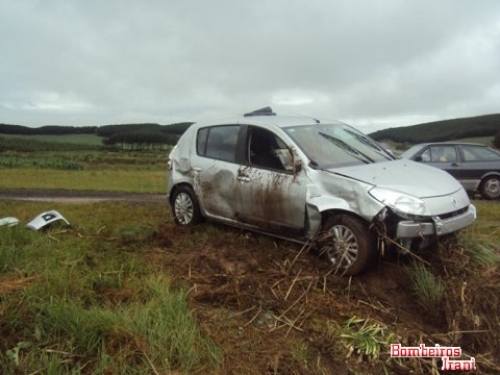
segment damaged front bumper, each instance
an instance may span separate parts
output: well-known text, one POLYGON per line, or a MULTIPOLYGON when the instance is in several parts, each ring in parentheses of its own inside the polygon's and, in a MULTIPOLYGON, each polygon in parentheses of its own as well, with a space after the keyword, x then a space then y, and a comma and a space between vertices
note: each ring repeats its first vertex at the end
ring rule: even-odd
POLYGON ((473 223, 476 218, 476 207, 472 204, 467 207, 466 211, 455 216, 444 218, 444 219, 438 216, 432 217, 432 220, 428 222, 424 222, 412 220, 403 220, 397 223, 396 237, 401 239, 410 238, 418 238, 430 236, 440 236, 452 233, 464 228, 473 223))

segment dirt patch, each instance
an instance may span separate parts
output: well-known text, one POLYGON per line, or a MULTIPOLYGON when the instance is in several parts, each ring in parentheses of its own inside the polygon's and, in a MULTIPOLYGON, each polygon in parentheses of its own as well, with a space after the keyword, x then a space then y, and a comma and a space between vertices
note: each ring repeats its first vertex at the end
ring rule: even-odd
POLYGON ((429 359, 411 360, 396 362, 389 359, 389 344, 381 345, 382 351, 377 359, 347 348, 338 328, 349 318, 360 317, 370 324, 377 324, 394 333, 394 343, 417 347, 419 343, 462 346, 469 352, 481 341, 475 340, 468 345, 465 341, 453 341, 448 334, 450 326, 446 318, 441 320, 427 315, 416 300, 403 267, 410 259, 404 258, 380 261, 367 275, 354 278, 334 277, 329 267, 312 252, 303 251, 300 245, 222 226, 208 224, 194 229, 179 228, 167 223, 159 229, 156 240, 158 251, 141 255, 168 271, 180 286, 189 290, 189 300, 193 310, 205 332, 226 354, 222 374, 321 374, 325 373, 346 374, 375 374, 382 373, 405 374, 410 371, 415 374, 438 373, 439 364, 429 359))

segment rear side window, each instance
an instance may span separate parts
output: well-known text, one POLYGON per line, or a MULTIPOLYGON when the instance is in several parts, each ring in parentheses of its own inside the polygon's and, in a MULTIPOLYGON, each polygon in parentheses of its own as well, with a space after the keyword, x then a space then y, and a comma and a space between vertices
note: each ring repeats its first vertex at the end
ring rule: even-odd
POLYGON ((235 157, 239 131, 241 127, 238 125, 227 125, 223 126, 217 126, 199 129, 197 136, 197 154, 206 157, 231 162, 235 162, 235 157))
POLYGON ((462 150, 465 162, 486 161, 496 161, 500 160, 500 154, 493 150, 485 147, 467 146, 462 146, 462 150))

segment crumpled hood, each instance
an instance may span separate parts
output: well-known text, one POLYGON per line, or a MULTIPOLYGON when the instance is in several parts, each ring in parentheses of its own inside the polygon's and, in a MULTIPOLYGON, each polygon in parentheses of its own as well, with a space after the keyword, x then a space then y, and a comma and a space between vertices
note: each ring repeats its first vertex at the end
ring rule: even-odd
POLYGON ((350 167, 334 168, 328 169, 329 172, 341 175, 368 183, 378 187, 401 192, 420 198, 425 198, 448 195, 462 189, 462 185, 448 173, 437 168, 428 166, 406 159, 404 160, 399 160, 354 166, 350 167))

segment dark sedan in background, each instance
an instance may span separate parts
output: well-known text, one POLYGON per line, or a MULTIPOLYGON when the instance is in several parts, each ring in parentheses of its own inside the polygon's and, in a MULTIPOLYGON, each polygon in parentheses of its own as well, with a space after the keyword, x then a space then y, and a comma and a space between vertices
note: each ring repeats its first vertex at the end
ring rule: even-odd
POLYGON ((445 170, 458 180, 464 187, 466 191, 472 194, 479 192, 483 198, 491 200, 500 198, 500 152, 494 149, 481 144, 449 142, 431 143, 419 144, 414 146, 402 154, 401 157, 424 163, 445 170))

